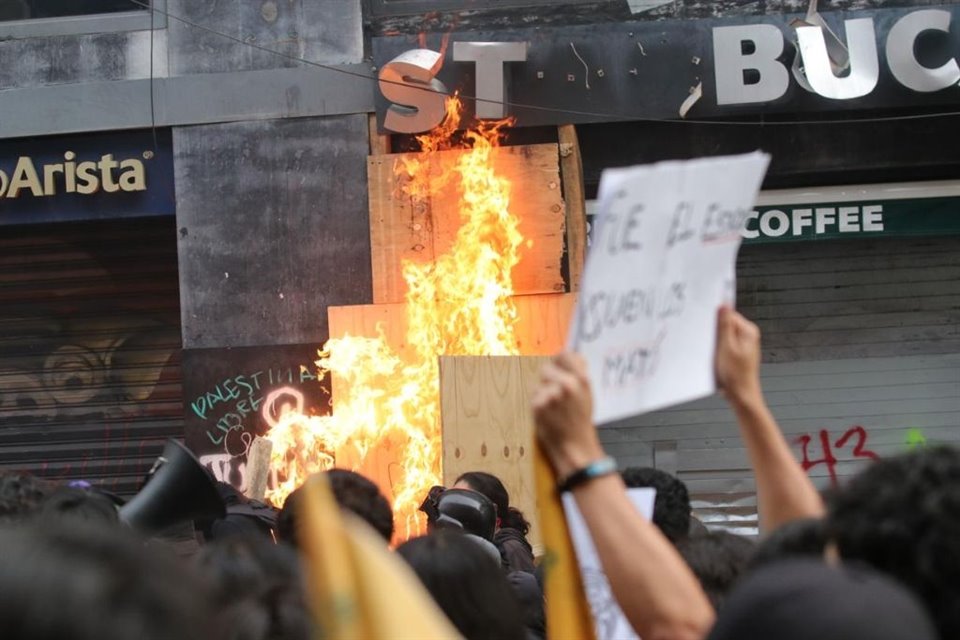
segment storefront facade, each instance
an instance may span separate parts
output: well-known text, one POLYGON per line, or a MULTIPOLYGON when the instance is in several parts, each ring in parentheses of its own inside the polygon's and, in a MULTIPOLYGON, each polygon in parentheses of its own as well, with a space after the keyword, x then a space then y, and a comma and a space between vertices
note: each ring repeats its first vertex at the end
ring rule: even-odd
POLYGON ((0 355, 0 427, 3 464, 49 477, 84 478, 120 494, 134 491, 166 438, 182 435, 180 348, 181 344, 172 153, 169 131, 133 131, 120 135, 102 133, 0 141, 0 229, 2 351, 0 355))
POLYGON ((0 111, 0 230, 0 469, 23 469, 54 480, 86 479, 119 494, 133 494, 169 437, 184 438, 217 476, 243 486, 241 426, 254 428, 271 393, 278 404, 301 392, 309 409, 325 409, 327 398, 311 374, 301 377, 301 365, 310 365, 327 336, 326 307, 370 301, 369 237, 364 173, 369 144, 368 113, 373 110, 371 84, 355 75, 366 73, 359 3, 258 3, 255 11, 239 4, 204 7, 175 0, 154 2, 154 14, 133 2, 39 3, 16 3, 16 15, 0 14, 0 53, 6 61, 0 111), (135 159, 143 165, 143 176, 125 173, 135 159), (335 69, 300 64, 299 59, 335 69))
MULTIPOLYGON (((783 13, 726 3, 659 3, 660 8, 612 22, 487 29, 475 23, 462 31, 374 39, 377 66, 406 65, 408 77, 463 91, 467 105, 479 111, 504 102, 502 113, 533 129, 577 121, 588 195, 595 192, 602 168, 762 149, 774 156, 762 195, 749 222, 738 266, 738 307, 761 326, 764 337, 764 380, 769 402, 804 467, 821 489, 842 481, 869 460, 920 446, 960 442, 960 333, 958 329, 960 190, 957 152, 938 141, 958 127, 949 113, 960 100, 956 6, 913 3, 853 3, 811 14, 806 2, 783 13), (403 54, 422 44, 445 55, 438 72, 428 68, 432 60, 403 54), (418 77, 409 71, 411 63, 426 70, 418 77)), ((622 466, 655 466, 679 475, 690 487, 696 513, 709 525, 755 535, 758 525, 754 481, 734 420, 719 396, 604 427, 600 438, 622 466)), ((377 105, 386 129, 414 130, 431 110, 420 96, 382 88, 377 105)))
MULTIPOLYGON (((960 154, 949 142, 960 128, 951 113, 960 101, 956 4, 840 1, 807 16, 808 2, 475 1, 467 12, 454 2, 409 0, 219 3, 201 10, 187 0, 167 0, 149 11, 119 12, 97 29, 79 18, 36 17, 0 23, 0 54, 24 62, 7 68, 0 103, 1 166, 10 192, 21 146, 47 143, 63 168, 50 182, 66 189, 69 135, 136 136, 139 156, 167 145, 172 171, 168 210, 159 217, 124 219, 98 206, 84 213, 97 222, 35 221, 23 207, 32 194, 0 198, 0 220, 17 221, 2 243, 23 248, 0 285, 25 300, 32 289, 12 280, 42 270, 32 257, 60 229, 127 251, 118 263, 125 279, 110 291, 71 284, 91 301, 142 301, 123 311, 102 303, 97 311, 110 320, 155 309, 165 334, 155 353, 170 349, 147 405, 126 437, 33 407, 53 400, 21 398, 0 403, 0 467, 26 467, 57 479, 89 474, 127 493, 168 434, 181 434, 217 475, 242 486, 243 435, 268 402, 297 402, 323 409, 327 399, 303 370, 328 335, 326 307, 372 302, 366 164, 371 142, 370 113, 398 151, 414 127, 383 128, 392 105, 404 117, 421 110, 374 81, 399 54, 421 47, 437 52, 423 79, 460 91, 517 118, 516 142, 556 141, 556 124, 577 123, 588 198, 594 195, 603 167, 765 149, 774 158, 739 265, 739 305, 764 329, 765 378, 771 404, 813 477, 825 486, 858 468, 860 458, 888 455, 910 446, 960 440, 960 362, 957 180, 960 154), (796 63, 801 44, 796 20, 826 25, 818 76, 808 90, 796 63), (143 287, 161 278, 175 274, 177 294, 143 287), (510 47, 466 46, 481 41, 510 47)), ((717 398, 604 428, 600 435, 621 464, 654 465, 677 473, 691 486, 697 512, 710 523, 755 531, 756 504, 751 474, 731 416, 717 398)), ((0 337, 17 349, 49 353, 76 342, 46 343, 15 326, 0 337)), ((90 393, 83 374, 64 377, 68 398, 90 393)), ((43 380, 43 362, 0 364, 43 380)), ((124 401, 109 395, 107 414, 126 418, 124 401)), ((52 282, 99 272, 82 268, 53 274, 52 282)), ((133 323, 132 346, 146 326, 133 323)), ((147 391, 126 391, 131 402, 147 391)))

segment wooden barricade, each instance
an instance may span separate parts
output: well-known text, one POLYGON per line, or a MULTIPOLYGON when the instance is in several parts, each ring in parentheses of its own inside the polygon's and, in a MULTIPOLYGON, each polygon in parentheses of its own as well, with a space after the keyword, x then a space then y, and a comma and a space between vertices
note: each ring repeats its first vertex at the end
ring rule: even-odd
MULTIPOLYGON (((480 356, 441 357, 440 370, 443 481, 448 487, 461 472, 480 469, 499 476, 511 494, 511 501, 535 523, 532 432, 529 399, 542 359, 564 347, 569 319, 575 304, 575 293, 579 288, 586 240, 581 161, 573 125, 559 129, 559 144, 500 147, 492 151, 495 170, 512 182, 510 211, 519 218, 520 230, 527 242, 521 247, 520 261, 512 273, 518 319, 516 327, 517 349, 523 356, 492 357, 480 356)), ((454 187, 417 200, 404 194, 403 181, 410 179, 396 169, 404 154, 390 154, 390 140, 377 132, 371 120, 371 154, 367 160, 374 304, 328 308, 330 338, 346 335, 376 337, 379 325, 391 349, 408 362, 413 354, 407 342, 406 288, 401 269, 403 261, 427 262, 449 250, 460 224, 460 191, 454 187)), ((377 483, 388 497, 392 498, 391 475, 403 466, 397 455, 402 443, 387 442, 369 455, 359 470, 377 483)), ((435 152, 424 167, 437 176, 453 167, 462 150, 435 152)), ((338 466, 353 466, 358 460, 349 445, 337 452, 338 466)), ((332 392, 335 406, 338 381, 333 379, 332 392)), ((540 542, 536 524, 530 541, 540 542)))

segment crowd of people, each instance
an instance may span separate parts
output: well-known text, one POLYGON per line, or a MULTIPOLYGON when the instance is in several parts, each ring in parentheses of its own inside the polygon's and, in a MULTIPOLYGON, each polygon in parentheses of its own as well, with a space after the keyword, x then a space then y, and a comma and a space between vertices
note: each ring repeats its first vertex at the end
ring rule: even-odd
MULTIPOLYGON (((677 478, 657 469, 609 466, 591 418, 593 398, 584 362, 573 353, 559 354, 546 365, 531 403, 536 435, 562 489, 570 491, 586 523, 615 598, 631 626, 645 640, 807 639, 812 640, 919 640, 960 638, 960 476, 960 451, 935 446, 874 462, 824 501, 798 463, 765 402, 760 384, 760 336, 756 326, 729 308, 718 312, 716 378, 737 420, 755 476, 762 536, 757 540, 707 528, 694 516, 686 486, 677 478), (627 487, 656 488, 652 523, 641 517, 627 496, 627 487)), ((303 560, 305 504, 312 496, 302 488, 292 492, 279 512, 242 496, 227 484, 220 487, 228 515, 190 524, 197 544, 185 546, 166 535, 147 537, 125 526, 118 516, 119 499, 82 482, 57 485, 24 473, 0 472, 0 632, 9 640, 200 640, 253 640, 321 638, 304 580, 311 567, 303 560)), ((481 470, 462 474, 450 488, 436 486, 422 500, 429 533, 406 541, 397 540, 391 505, 374 483, 353 471, 334 469, 323 473, 339 507, 360 517, 403 560, 459 634, 470 640, 525 640, 570 638, 566 630, 548 625, 550 563, 536 556, 528 538, 531 514, 520 513, 500 479, 481 470)))

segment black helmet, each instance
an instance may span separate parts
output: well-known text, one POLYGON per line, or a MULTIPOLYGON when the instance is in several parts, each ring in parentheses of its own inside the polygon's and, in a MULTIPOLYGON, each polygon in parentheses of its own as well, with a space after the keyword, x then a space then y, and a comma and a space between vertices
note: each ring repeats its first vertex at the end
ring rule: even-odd
POLYGON ((435 523, 436 528, 458 528, 469 534, 473 534, 489 541, 493 540, 496 524, 496 509, 494 503, 485 496, 477 492, 463 489, 448 489, 441 494, 437 501, 437 508, 439 515, 435 523))

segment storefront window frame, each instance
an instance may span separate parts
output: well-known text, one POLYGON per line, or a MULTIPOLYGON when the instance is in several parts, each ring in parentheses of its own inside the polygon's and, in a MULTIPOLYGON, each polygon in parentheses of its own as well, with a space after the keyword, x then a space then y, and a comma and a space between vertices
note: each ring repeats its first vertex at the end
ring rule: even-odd
MULTIPOLYGON (((151 10, 143 9, 121 12, 31 19, 0 22, 0 40, 92 34, 147 30, 151 30, 151 10)), ((152 26, 154 30, 164 29, 167 25, 166 12, 167 0, 152 0, 153 8, 152 26)))

